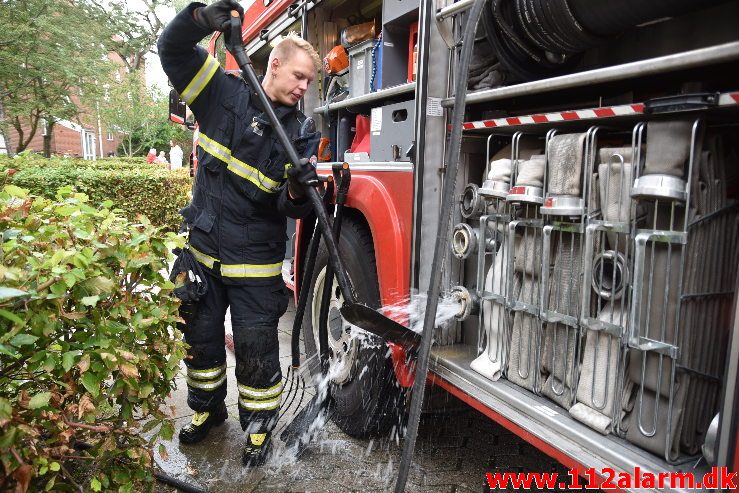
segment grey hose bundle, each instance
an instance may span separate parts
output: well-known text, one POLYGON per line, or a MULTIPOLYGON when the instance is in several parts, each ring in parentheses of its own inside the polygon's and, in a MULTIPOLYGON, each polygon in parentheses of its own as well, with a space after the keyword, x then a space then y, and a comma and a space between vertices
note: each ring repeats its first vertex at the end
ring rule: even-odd
POLYGON ((690 152, 692 121, 652 121, 647 124, 646 153, 644 175, 659 174, 668 175, 683 178, 685 166, 689 157, 690 152))
POLYGON ((545 156, 541 155, 534 155, 528 160, 518 162, 518 171, 515 183, 516 186, 528 186, 540 188, 543 188, 544 184, 545 156))
POLYGON ((487 177, 488 180, 510 183, 511 175, 511 170, 512 164, 510 159, 503 158, 491 161, 489 171, 487 177))
MULTIPOLYGON (((621 419, 624 406, 628 404, 630 393, 628 388, 621 392, 622 399, 617 401, 619 395, 619 386, 622 382, 623 365, 620 339, 602 331, 587 330, 582 364, 577 389, 577 402, 570 410, 570 414, 580 421, 603 434, 610 433, 615 414, 616 421, 621 419)), ((598 316, 599 320, 615 325, 624 325, 629 314, 624 312, 621 300, 607 303, 598 316)))
POLYGON ((548 146, 547 194, 557 196, 580 196, 582 192, 581 180, 583 171, 583 159, 586 133, 578 134, 564 134, 552 136, 548 146))
MULTIPOLYGON (((537 359, 540 333, 540 323, 539 318, 523 311, 514 312, 508 361, 507 379, 513 383, 529 390, 538 392, 537 386, 539 372, 537 359)), ((512 297, 530 304, 538 304, 539 290, 538 280, 524 273, 518 273, 514 282, 512 297)))
MULTIPOLYGON (((544 340, 543 353, 541 361, 542 371, 548 375, 542 390, 542 394, 569 410, 574 400, 576 371, 579 340, 578 328, 559 323, 546 323, 544 330, 544 340)), ((555 253, 549 291, 548 311, 571 316, 579 316, 582 271, 581 235, 559 233, 556 237, 555 253)))

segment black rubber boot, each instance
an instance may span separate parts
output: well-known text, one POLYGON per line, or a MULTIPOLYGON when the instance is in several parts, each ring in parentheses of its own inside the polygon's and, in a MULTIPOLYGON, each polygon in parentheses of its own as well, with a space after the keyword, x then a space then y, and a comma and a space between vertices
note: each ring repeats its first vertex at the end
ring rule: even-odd
POLYGON ((257 467, 263 465, 266 461, 269 452, 271 439, 270 433, 265 433, 265 438, 260 444, 258 440, 255 442, 252 434, 247 434, 245 446, 242 453, 242 462, 245 467, 257 467))
POLYGON ((225 403, 221 402, 216 409, 207 412, 195 413, 192 418, 192 422, 180 428, 179 437, 180 443, 189 444, 194 444, 200 442, 205 438, 212 427, 222 424, 228 417, 228 415, 225 403))

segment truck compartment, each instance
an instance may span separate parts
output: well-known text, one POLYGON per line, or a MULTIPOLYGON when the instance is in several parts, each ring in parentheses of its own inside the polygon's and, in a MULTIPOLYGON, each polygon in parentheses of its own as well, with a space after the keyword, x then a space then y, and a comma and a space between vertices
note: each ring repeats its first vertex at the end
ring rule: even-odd
MULTIPOLYGON (((604 434, 638 464, 645 451, 663 468, 697 460, 711 421, 719 411, 732 320, 739 255, 737 239, 739 228, 737 128, 702 116, 670 116, 631 125, 592 126, 581 131, 518 131, 512 135, 492 134, 486 139, 486 153, 472 155, 487 162, 482 176, 466 187, 460 206, 455 236, 473 235, 477 249, 463 259, 465 286, 476 291, 480 304, 479 316, 465 321, 462 339, 433 351, 439 359, 432 371, 460 386, 481 384, 488 400, 517 395, 530 418, 546 417, 541 426, 554 419, 567 436, 586 435, 594 444, 604 434), (470 203, 478 202, 478 215, 470 215, 470 203)), ((505 416, 505 408, 517 408, 516 398, 490 408, 505 416)), ((450 246, 456 255, 462 242, 456 236, 450 246)), ((609 456, 613 445, 593 449, 609 456)))

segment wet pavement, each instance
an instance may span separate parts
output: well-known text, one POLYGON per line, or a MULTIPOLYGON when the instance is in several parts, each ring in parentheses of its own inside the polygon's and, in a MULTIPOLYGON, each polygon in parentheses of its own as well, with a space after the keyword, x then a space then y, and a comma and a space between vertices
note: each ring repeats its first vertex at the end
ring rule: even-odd
MULTIPOLYGON (((346 435, 331 422, 327 422, 299 457, 276 439, 266 466, 250 470, 242 467, 240 457, 244 438, 238 420, 236 383, 233 374, 235 363, 233 355, 229 354, 228 364, 229 388, 226 402, 230 417, 223 425, 213 429, 204 441, 196 445, 180 445, 177 438, 165 443, 167 458, 155 453, 156 462, 164 473, 213 493, 250 492, 384 492, 393 490, 403 445, 402 440, 386 438, 355 439, 346 435)), ((490 492, 485 480, 485 472, 558 472, 566 475, 566 468, 468 406, 440 391, 434 391, 435 399, 444 401, 441 408, 422 417, 416 451, 406 490, 410 492, 490 492)), ((183 371, 168 402, 176 419, 176 429, 189 422, 192 412, 186 405, 186 385, 183 371)), ((294 317, 292 304, 279 326, 283 375, 290 362, 290 334, 294 317)), ((177 491, 159 484, 158 493, 177 491)), ((277 427, 290 420, 285 416, 277 427)))

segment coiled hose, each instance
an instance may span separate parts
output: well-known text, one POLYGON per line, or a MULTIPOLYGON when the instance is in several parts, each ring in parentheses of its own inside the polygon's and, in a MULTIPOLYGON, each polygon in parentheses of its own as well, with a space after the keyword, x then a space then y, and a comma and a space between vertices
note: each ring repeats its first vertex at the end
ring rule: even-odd
POLYGON ((407 430, 394 493, 404 492, 414 452, 423 401, 438 302, 440 294, 442 265, 449 250, 448 245, 451 230, 451 213, 454 202, 456 181, 461 147, 461 136, 466 97, 466 79, 473 50, 476 28, 486 0, 475 0, 465 24, 460 60, 455 75, 456 91, 451 122, 451 134, 445 158, 446 172, 433 259, 421 341, 416 366, 407 430))
POLYGON ((505 70, 515 79, 525 81, 570 72, 579 62, 583 52, 614 37, 635 26, 665 17, 674 17, 727 2, 730 0, 709 0, 698 2, 691 0, 625 0, 617 3, 607 0, 491 0, 483 19, 487 39, 505 70))

